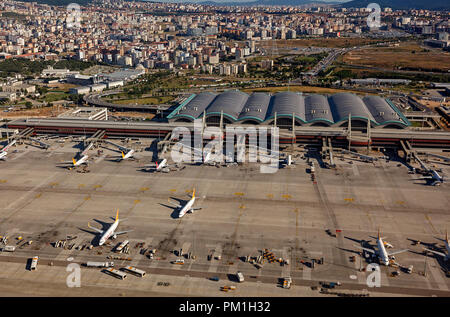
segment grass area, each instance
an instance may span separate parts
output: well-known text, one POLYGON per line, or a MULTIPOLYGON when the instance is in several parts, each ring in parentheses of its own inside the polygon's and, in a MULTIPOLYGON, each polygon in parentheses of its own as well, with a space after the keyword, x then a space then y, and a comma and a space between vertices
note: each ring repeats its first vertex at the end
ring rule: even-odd
POLYGON ((49 92, 43 97, 42 101, 51 102, 62 100, 66 100, 69 95, 68 93, 62 92, 49 92))
POLYGON ((361 49, 349 52, 342 58, 342 62, 348 64, 353 65, 373 67, 394 70, 430 71, 437 72, 448 72, 450 69, 450 53, 441 50, 422 48, 418 42, 404 42, 395 47, 376 47, 361 49))
POLYGON ((110 101, 117 104, 140 104, 138 105, 145 104, 161 104, 166 103, 174 99, 170 96, 166 96, 168 97, 152 97, 140 98, 130 99, 108 100, 110 101))
POLYGON ((358 93, 362 93, 355 90, 349 90, 330 88, 321 87, 307 86, 292 86, 288 87, 269 87, 261 88, 243 89, 243 91, 248 93, 253 92, 266 92, 273 93, 285 91, 301 92, 308 93, 329 94, 333 94, 343 92, 349 92, 357 94, 358 93))
POLYGON ((377 39, 355 38, 343 38, 307 38, 303 39, 281 40, 273 40, 261 41, 261 46, 267 49, 271 49, 276 45, 278 49, 282 49, 300 47, 306 47, 313 46, 317 47, 340 48, 345 48, 363 45, 377 43, 386 41, 383 39, 377 39))

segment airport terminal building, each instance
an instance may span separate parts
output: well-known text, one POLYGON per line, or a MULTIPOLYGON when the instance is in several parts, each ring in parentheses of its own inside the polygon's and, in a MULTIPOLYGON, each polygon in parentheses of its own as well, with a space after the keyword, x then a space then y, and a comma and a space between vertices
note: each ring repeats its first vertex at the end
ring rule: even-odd
POLYGON ((410 123, 391 101, 378 96, 370 95, 362 97, 349 93, 340 93, 328 96, 317 94, 303 94, 289 91, 270 94, 263 92, 256 92, 249 94, 236 90, 230 90, 219 94, 207 92, 192 95, 182 103, 168 116, 169 122, 191 122, 204 116, 208 125, 218 125, 222 116, 224 124, 236 123, 249 124, 261 124, 276 125, 282 128, 290 128, 293 123, 297 126, 347 127, 350 115, 352 128, 366 127, 369 121, 372 128, 395 128, 402 129, 408 127, 410 123))

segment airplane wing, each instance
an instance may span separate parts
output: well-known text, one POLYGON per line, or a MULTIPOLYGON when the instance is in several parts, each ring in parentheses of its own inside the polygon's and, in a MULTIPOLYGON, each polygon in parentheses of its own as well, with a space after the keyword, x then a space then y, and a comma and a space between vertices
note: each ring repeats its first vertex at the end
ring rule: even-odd
POLYGON ((405 252, 409 251, 409 249, 402 249, 404 250, 400 250, 392 252, 388 252, 388 256, 389 256, 405 252))
POLYGON ((182 206, 179 204, 173 203, 170 199, 169 197, 168 201, 170 204, 177 208, 181 208, 182 206))
POLYGON ((101 234, 103 233, 103 231, 97 228, 93 227, 90 226, 90 223, 88 223, 88 227, 93 230, 101 234))
POLYGON ((132 231, 134 230, 130 230, 126 231, 114 232, 114 235, 119 235, 127 233, 132 231))
POLYGON ((357 247, 364 250, 365 251, 369 252, 370 253, 376 254, 376 251, 372 249, 366 248, 359 246, 355 246, 357 247))
POLYGON ((446 257, 447 255, 441 252, 436 251, 424 248, 424 250, 434 253, 443 257, 446 257))

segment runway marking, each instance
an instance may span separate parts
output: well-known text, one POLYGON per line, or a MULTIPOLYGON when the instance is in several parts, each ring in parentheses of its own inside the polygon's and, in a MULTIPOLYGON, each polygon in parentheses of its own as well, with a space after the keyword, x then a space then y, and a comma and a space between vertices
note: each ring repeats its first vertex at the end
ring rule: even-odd
POLYGON ((214 258, 217 256, 221 256, 222 252, 222 247, 220 243, 219 243, 215 246, 214 250, 216 250, 212 253, 211 264, 208 270, 209 273, 213 273, 217 272, 217 270, 220 260, 215 260, 214 258))
POLYGON ((352 168, 353 170, 354 175, 356 176, 360 176, 360 175, 357 165, 353 164, 352 168))
POLYGON ((2 179, 1 178, 0 183, 6 183, 7 181, 8 180, 2 179))
POLYGON ((283 196, 282 194, 282 198, 286 199, 287 200, 291 199, 292 197, 292 196, 288 194, 284 194, 283 196))
POLYGON ((244 193, 240 192, 235 192, 234 195, 238 196, 242 196, 241 197, 245 195, 244 193))
POLYGON ((29 191, 16 200, 12 202, 7 206, 3 209, 7 210, 27 197, 32 194, 40 187, 44 184, 55 175, 58 173, 56 172, 54 172, 46 178, 41 182, 35 186, 29 191))
POLYGON ((354 200, 354 198, 344 198, 344 201, 351 202, 355 201, 354 200))
MULTIPOLYGON (((291 272, 291 266, 289 265, 283 265, 282 268, 282 276, 290 276, 291 272)), ((284 260, 288 259, 289 255, 289 249, 288 247, 284 247, 282 251, 282 257, 284 260)))
POLYGON ((431 217, 427 214, 425 214, 425 217, 429 224, 432 228, 434 232, 438 234, 439 232, 436 230, 431 221, 431 217))
POLYGON ((16 160, 16 159, 21 157, 28 153, 29 151, 30 150, 25 150, 25 151, 17 155, 16 155, 11 159, 9 160, 16 160))
POLYGON ((100 156, 97 160, 96 158, 95 163, 98 163, 103 160, 106 156, 107 155, 104 155, 100 156))
POLYGON ((440 290, 449 291, 449 288, 446 282, 440 273, 437 269, 435 265, 427 265, 428 269, 428 270, 431 274, 437 285, 440 290))

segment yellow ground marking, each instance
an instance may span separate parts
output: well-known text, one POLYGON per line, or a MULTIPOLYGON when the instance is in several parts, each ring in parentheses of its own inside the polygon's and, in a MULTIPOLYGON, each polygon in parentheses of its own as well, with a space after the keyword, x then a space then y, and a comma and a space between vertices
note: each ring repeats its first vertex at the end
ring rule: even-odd
POLYGON ((40 198, 42 195, 42 193, 38 193, 35 197, 36 198, 40 198))
POLYGON ((283 196, 282 194, 282 197, 288 200, 288 199, 292 198, 292 196, 288 194, 284 194, 283 196))
POLYGON ((94 187, 95 189, 100 188, 102 188, 102 185, 94 185, 94 187))
POLYGON ((245 209, 247 207, 243 204, 242 204, 238 207, 241 209, 245 209))
POLYGON ((7 181, 8 180, 2 179, 1 178, 0 183, 6 183, 7 181))
POLYGON ((192 193, 194 191, 192 190, 185 190, 186 193, 192 193))
POLYGON ((86 186, 84 185, 86 184, 79 184, 78 187, 80 189, 86 186))
POLYGON ((239 196, 244 196, 245 194, 241 192, 235 192, 234 195, 239 196))
POLYGON ((171 192, 176 192, 178 190, 174 189, 170 189, 171 192))
POLYGON ((266 197, 270 199, 274 198, 273 197, 273 194, 267 194, 266 197))
POLYGON ((148 191, 149 189, 149 187, 141 187, 140 190, 144 192, 144 191, 148 191))
POLYGON ((433 225, 431 221, 431 217, 427 214, 425 214, 425 217, 426 219, 429 223, 432 228, 435 232, 438 232, 433 225))
POLYGON ((89 195, 85 197, 84 200, 86 201, 91 199, 91 196, 89 195))
POLYGON ((134 200, 134 204, 137 204, 141 202, 140 200, 134 200))
POLYGON ((402 205, 406 202, 402 201, 396 201, 397 204, 400 204, 402 205))
POLYGON ((58 185, 60 183, 56 182, 51 182, 53 183, 49 183, 51 184, 49 185, 53 187, 58 185))
POLYGON ((355 200, 352 198, 344 198, 345 201, 349 202, 353 202, 355 200))

